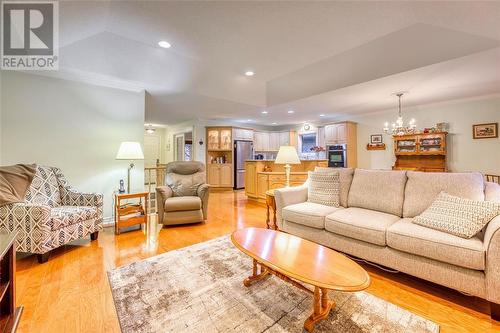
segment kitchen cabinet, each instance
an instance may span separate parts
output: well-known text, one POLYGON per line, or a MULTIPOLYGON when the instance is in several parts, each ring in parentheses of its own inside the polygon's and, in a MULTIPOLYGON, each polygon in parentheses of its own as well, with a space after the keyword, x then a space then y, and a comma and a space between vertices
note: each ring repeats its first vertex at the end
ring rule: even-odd
POLYGON ((232 177, 232 166, 230 165, 222 164, 221 166, 220 164, 219 179, 219 186, 224 187, 231 187, 233 186, 232 177))
POLYGON ((207 150, 217 151, 218 150, 232 150, 232 128, 207 128, 207 150))
POLYGON ((289 146, 291 141, 290 140, 290 132, 286 131, 288 132, 280 132, 279 135, 279 142, 280 146, 289 146))
POLYGON ((296 146, 297 142, 296 137, 296 131, 271 132, 266 132, 254 131, 254 150, 258 152, 267 152, 265 151, 275 152, 279 151, 280 146, 289 145, 296 146))
POLYGON ((344 122, 326 125, 324 129, 325 133, 325 145, 337 145, 344 144, 346 145, 346 149, 347 167, 357 167, 357 124, 353 122, 346 121, 344 122))
MULTIPOLYGON (((265 203, 265 192, 270 189, 276 189, 285 187, 286 178, 283 165, 277 165, 272 161, 266 161, 254 160, 245 162, 246 177, 245 192, 249 200, 253 200, 265 203)), ((322 167, 327 167, 327 160, 302 160, 301 164, 293 165, 290 177, 290 186, 297 186, 301 185, 307 180, 308 172, 314 170, 317 166, 322 167)))
POLYGON ((280 146, 280 133, 278 132, 270 132, 269 134, 268 132, 269 138, 269 150, 272 151, 278 151, 280 146))
POLYGON ((326 147, 325 136, 325 127, 319 127, 318 129, 317 138, 318 146, 321 147, 326 147))
POLYGON ((347 123, 337 123, 339 124, 334 124, 325 126, 324 131, 325 129, 325 143, 328 144, 345 144, 347 141, 348 136, 348 132, 347 123))
POLYGON ((232 164, 218 164, 214 163, 208 165, 208 178, 207 180, 209 185, 215 187, 233 187, 232 174, 232 164))
POLYGON ((255 163, 246 163, 245 182, 245 192, 249 195, 256 195, 257 191, 256 185, 257 185, 255 180, 257 179, 257 164, 255 163))
POLYGON ((345 144, 347 140, 347 127, 346 123, 337 123, 339 124, 334 124, 325 126, 325 140, 326 144, 345 144))
POLYGON ((238 140, 253 141, 254 139, 254 131, 251 129, 238 128, 234 128, 233 134, 234 140, 238 140))
POLYGON ((256 131, 255 133, 254 131, 254 151, 262 152, 265 151, 269 151, 269 133, 256 131))

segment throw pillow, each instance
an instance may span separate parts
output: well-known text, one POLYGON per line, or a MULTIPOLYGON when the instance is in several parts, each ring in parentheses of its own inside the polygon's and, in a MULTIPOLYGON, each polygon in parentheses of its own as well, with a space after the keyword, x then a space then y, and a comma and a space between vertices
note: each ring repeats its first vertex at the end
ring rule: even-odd
POLYGON ((308 198, 308 202, 310 202, 335 207, 339 207, 340 179, 339 172, 313 172, 309 172, 308 198))
POLYGON ((353 178, 354 172, 354 168, 343 168, 321 167, 315 167, 314 172, 338 172, 340 180, 340 191, 339 195, 340 199, 340 205, 346 208, 348 207, 348 197, 349 191, 353 178))
POLYGON ((471 238, 481 231, 493 218, 500 214, 500 204, 489 201, 479 201, 453 196, 441 191, 432 204, 421 214, 415 217, 412 222, 426 227, 438 230, 464 238, 471 238))

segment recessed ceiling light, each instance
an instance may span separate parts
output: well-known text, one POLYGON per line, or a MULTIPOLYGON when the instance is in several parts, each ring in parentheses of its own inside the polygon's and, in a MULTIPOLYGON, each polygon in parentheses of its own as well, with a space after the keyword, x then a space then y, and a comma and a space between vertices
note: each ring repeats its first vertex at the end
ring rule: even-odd
POLYGON ((165 41, 159 41, 158 44, 160 47, 165 48, 170 48, 171 46, 171 44, 169 42, 165 41))
POLYGON ((325 117, 325 114, 320 114, 319 117, 325 117))
POLYGON ((268 114, 268 111, 265 111, 265 110, 260 113, 264 114, 268 114))
POLYGON ((254 120, 250 119, 247 119, 247 122, 252 122, 254 120))
POLYGON ((288 114, 292 114, 295 112, 292 110, 288 110, 287 112, 288 114))
POLYGON ((247 76, 253 76, 256 74, 252 71, 246 71, 245 74, 247 76))
POLYGON ((277 125, 277 123, 275 122, 273 122, 272 125, 277 125))

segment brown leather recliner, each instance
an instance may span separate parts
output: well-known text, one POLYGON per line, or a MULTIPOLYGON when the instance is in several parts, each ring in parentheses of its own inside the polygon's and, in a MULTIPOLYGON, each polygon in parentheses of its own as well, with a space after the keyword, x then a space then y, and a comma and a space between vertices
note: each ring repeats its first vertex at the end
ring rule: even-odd
POLYGON ((207 217, 207 209, 209 194, 209 186, 206 182, 206 177, 205 166, 202 162, 191 161, 187 162, 171 162, 166 165, 165 186, 157 187, 156 192, 158 203, 158 209, 159 221, 165 225, 171 225, 203 222, 207 217))

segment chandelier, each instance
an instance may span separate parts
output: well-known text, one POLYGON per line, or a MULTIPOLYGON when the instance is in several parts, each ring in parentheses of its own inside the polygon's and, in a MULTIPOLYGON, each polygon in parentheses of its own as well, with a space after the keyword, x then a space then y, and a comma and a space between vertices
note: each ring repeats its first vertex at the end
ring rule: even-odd
POLYGON ((385 122, 383 129, 385 133, 395 135, 400 135, 411 134, 415 133, 416 126, 416 122, 414 118, 410 120, 407 126, 404 125, 401 108, 401 98, 404 93, 400 92, 395 94, 397 95, 399 100, 398 113, 398 117, 396 121, 392 123, 391 128, 389 128, 389 123, 385 122))

